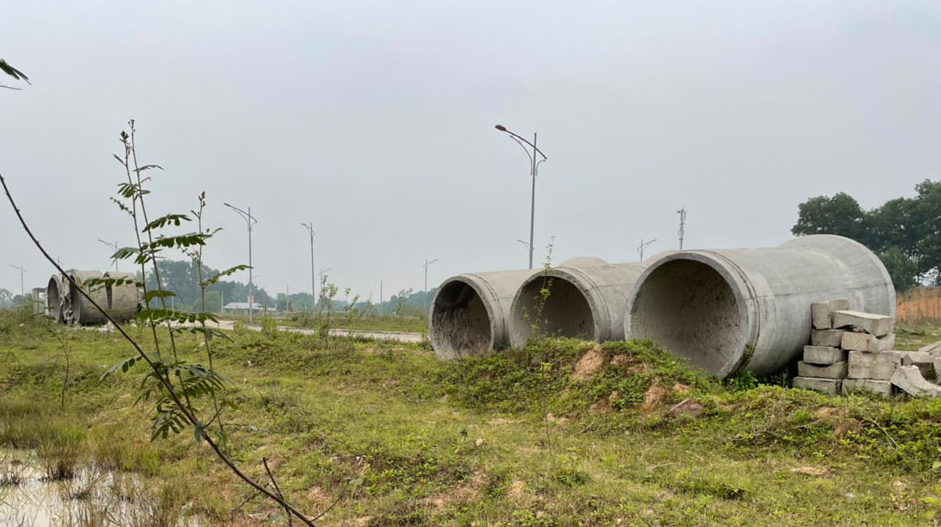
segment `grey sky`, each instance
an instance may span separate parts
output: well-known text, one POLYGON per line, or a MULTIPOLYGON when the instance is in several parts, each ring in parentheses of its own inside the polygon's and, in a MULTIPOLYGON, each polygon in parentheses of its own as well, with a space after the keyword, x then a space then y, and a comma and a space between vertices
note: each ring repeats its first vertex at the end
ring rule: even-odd
MULTIPOLYGON (((676 247, 677 213, 683 204, 689 211, 686 247, 773 246, 787 239, 800 202, 810 196, 847 190, 869 208, 911 191, 917 181, 941 178, 941 5, 937 2, 749 2, 736 2, 130 2, 7 2, 0 54, 34 80, 21 92, 0 90, 0 166, 38 235, 69 268, 105 269, 109 252, 97 237, 129 244, 134 233, 109 199, 122 175, 110 153, 120 151, 117 135, 129 117, 138 120, 141 160, 164 165, 153 184, 153 214, 192 209, 199 190, 209 194, 209 223, 225 228, 207 254, 210 264, 221 268, 247 261, 244 222, 221 202, 252 207, 259 220, 255 233, 256 282, 273 292, 309 290, 308 237, 300 222, 315 223, 317 267, 331 267, 331 281, 377 300, 381 278, 387 295, 404 288, 421 288, 423 259, 438 258, 429 275, 430 285, 458 272, 525 268, 529 215, 528 160, 518 146, 492 128, 498 122, 525 136, 535 131, 549 159, 539 170, 536 217, 537 262, 550 236, 555 235, 554 262, 585 254, 616 261, 633 261, 641 238, 659 238, 647 254, 676 247)), ((0 286, 19 293, 19 276, 9 263, 27 266, 27 286, 43 284, 51 272, 16 225, 9 206, 0 205, 0 286)))

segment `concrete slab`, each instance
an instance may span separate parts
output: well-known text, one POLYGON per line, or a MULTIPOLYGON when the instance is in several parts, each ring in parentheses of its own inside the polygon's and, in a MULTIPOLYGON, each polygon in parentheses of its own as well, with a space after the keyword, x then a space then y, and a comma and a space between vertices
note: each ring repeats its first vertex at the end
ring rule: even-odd
POLYGON ((826 330, 813 330, 811 334, 811 344, 815 346, 834 347, 840 347, 844 331, 842 330, 828 329, 826 330))
POLYGON ((812 324, 814 329, 830 329, 832 326, 832 319, 828 302, 816 302, 811 304, 812 324))
POLYGON ((830 379, 841 379, 847 377, 847 362, 840 361, 830 365, 823 366, 810 364, 803 361, 798 362, 798 375, 802 377, 827 378, 830 379))
POLYGON ((932 381, 937 379, 937 371, 935 367, 935 357, 929 353, 916 351, 902 351, 902 366, 909 366, 914 365, 920 369, 924 378, 932 381))
POLYGON ((850 310, 849 300, 843 300, 833 300, 822 302, 816 302, 811 305, 812 319, 813 327, 817 329, 828 329, 832 328, 832 313, 839 310, 850 310))
POLYGON ((792 383, 793 388, 815 391, 829 395, 834 396, 840 393, 842 380, 836 379, 801 377, 794 377, 792 383))
POLYGON ((867 333, 860 333, 847 331, 843 334, 840 347, 847 350, 853 350, 873 352, 893 350, 896 339, 895 333, 890 333, 882 337, 877 337, 867 333))
POLYGON ((941 342, 935 342, 922 347, 917 351, 923 352, 927 352, 932 354, 936 356, 941 356, 941 342))
POLYGON ((849 310, 840 310, 833 313, 833 328, 855 327, 861 329, 870 334, 881 337, 890 333, 894 330, 895 321, 894 317, 849 310))
POLYGON ((899 366, 896 370, 891 379, 891 383, 903 391, 913 396, 920 397, 936 397, 941 396, 941 387, 924 379, 921 372, 917 366, 899 366))
POLYGON ((893 394, 893 388, 891 382, 882 380, 858 379, 845 379, 842 384, 842 393, 847 395, 858 394, 866 394, 871 393, 880 395, 887 398, 893 394))
POLYGON ((830 365, 842 361, 846 361, 847 357, 846 351, 836 347, 812 346, 804 346, 803 362, 815 365, 830 365))
POLYGON ((896 368, 901 366, 901 356, 899 351, 867 352, 852 350, 848 352, 848 367, 847 378, 854 379, 890 380, 896 368))

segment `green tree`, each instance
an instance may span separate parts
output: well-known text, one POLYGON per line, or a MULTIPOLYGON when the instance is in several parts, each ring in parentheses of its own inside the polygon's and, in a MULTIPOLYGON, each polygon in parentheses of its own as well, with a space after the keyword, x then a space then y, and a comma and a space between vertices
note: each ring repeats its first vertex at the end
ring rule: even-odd
POLYGON ((937 284, 941 283, 941 189, 941 181, 926 180, 915 186, 916 196, 912 198, 898 198, 890 200, 870 211, 863 210, 855 199, 845 193, 839 193, 831 197, 821 196, 811 198, 799 205, 798 221, 791 230, 794 235, 835 234, 852 238, 866 245, 879 255, 893 279, 897 289, 904 290, 916 285, 923 280, 930 280, 937 284))
POLYGON ((912 221, 918 233, 916 247, 918 272, 923 275, 933 276, 935 285, 939 285, 939 276, 936 270, 941 269, 941 181, 934 181, 926 180, 915 186, 916 195, 912 221))
POLYGON ((831 197, 821 196, 814 197, 799 205, 799 213, 797 222, 792 229, 793 235, 834 234, 844 236, 861 242, 868 245, 867 235, 866 213, 855 199, 846 193, 841 192, 831 197))
POLYGON ((886 268, 890 276, 897 291, 905 291, 913 287, 918 283, 916 277, 918 276, 917 265, 905 251, 898 247, 892 247, 878 254, 886 268))

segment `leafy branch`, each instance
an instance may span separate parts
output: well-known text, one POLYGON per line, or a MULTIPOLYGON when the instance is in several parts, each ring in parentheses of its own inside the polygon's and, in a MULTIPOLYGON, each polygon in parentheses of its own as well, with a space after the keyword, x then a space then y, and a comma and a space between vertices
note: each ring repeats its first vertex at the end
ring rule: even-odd
MULTIPOLYGON (((224 382, 211 368, 187 364, 176 357, 176 348, 172 323, 181 321, 198 322, 206 329, 205 323, 215 317, 207 314, 183 314, 166 309, 165 296, 162 292, 150 296, 162 301, 162 309, 147 309, 141 314, 151 327, 154 339, 155 351, 152 356, 69 274, 48 252, 30 229, 11 193, 5 178, 0 172, 0 182, 20 224, 30 239, 44 257, 90 305, 99 310, 105 318, 135 350, 136 355, 117 364, 106 372, 105 376, 121 371, 125 372, 141 361, 150 368, 141 385, 142 389, 138 400, 155 399, 156 416, 152 428, 152 437, 167 437, 170 432, 179 433, 185 428, 192 426, 197 443, 204 441, 224 465, 246 484, 275 502, 306 525, 314 527, 313 521, 285 500, 279 492, 273 492, 243 472, 225 452, 222 446, 207 432, 208 424, 199 419, 193 400, 211 394, 224 387, 224 382), (167 362, 160 355, 156 329, 158 324, 167 324, 174 360, 167 362)), ((154 247, 154 240, 149 230, 145 242, 138 227, 137 210, 144 211, 142 182, 139 176, 141 169, 135 168, 137 184, 130 204, 123 204, 134 219, 139 249, 146 244, 154 247)), ((131 120, 131 136, 123 132, 121 136, 125 147, 124 165, 131 180, 130 160, 137 166, 132 140, 134 127, 131 120)), ((215 413, 209 424, 218 418, 221 409, 217 403, 215 413)), ((154 265, 159 290, 159 272, 154 265)), ((143 262, 139 262, 142 272, 146 270, 143 262)), ((151 224, 143 215, 145 224, 151 224)))

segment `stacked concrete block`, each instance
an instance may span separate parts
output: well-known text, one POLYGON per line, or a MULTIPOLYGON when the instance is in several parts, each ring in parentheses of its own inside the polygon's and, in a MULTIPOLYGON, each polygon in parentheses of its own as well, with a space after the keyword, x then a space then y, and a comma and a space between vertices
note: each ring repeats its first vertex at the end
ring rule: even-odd
POLYGON ((841 346, 845 331, 834 327, 834 314, 838 311, 848 310, 850 306, 848 300, 832 300, 825 302, 818 302, 811 305, 812 324, 811 345, 804 346, 803 359, 798 364, 798 376, 793 379, 793 387, 817 391, 830 395, 841 394, 843 379, 847 377, 848 364, 846 351, 841 346))
POLYGON ((812 304, 811 311, 813 326, 810 345, 804 347, 803 360, 798 363, 798 376, 793 379, 793 387, 817 391, 829 395, 863 393, 870 393, 888 397, 897 389, 914 396, 941 397, 941 386, 931 381, 941 381, 941 343, 932 344, 917 351, 895 351, 894 317, 879 315, 850 310, 848 302, 837 300, 812 304))
POLYGON ((840 346, 848 352, 848 363, 847 378, 843 384, 843 393, 848 394, 872 393, 887 397, 893 394, 892 377, 902 362, 902 353, 891 349, 895 346, 895 335, 894 331, 895 319, 891 317, 849 310, 840 310, 833 313, 833 326, 844 330, 840 346))
POLYGON ((838 311, 850 310, 850 305, 848 300, 832 300, 827 302, 816 302, 811 305, 813 328, 819 330, 827 330, 835 327, 833 324, 833 314, 838 311))
MULTIPOLYGON (((814 390, 829 394, 869 392, 889 396, 892 392, 891 378, 902 362, 902 354, 891 350, 895 343, 894 318, 851 310, 848 300, 833 300, 812 304, 811 311, 813 326, 810 345, 804 347, 803 360, 798 363, 798 374, 793 383, 794 387, 814 390)), ((926 360, 920 355, 921 364, 926 360)))
POLYGON ((924 377, 921 370, 917 366, 913 365, 907 366, 901 365, 895 370, 890 382, 901 390, 913 396, 937 397, 941 396, 941 386, 928 381, 924 377))

